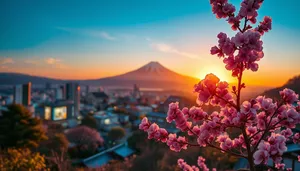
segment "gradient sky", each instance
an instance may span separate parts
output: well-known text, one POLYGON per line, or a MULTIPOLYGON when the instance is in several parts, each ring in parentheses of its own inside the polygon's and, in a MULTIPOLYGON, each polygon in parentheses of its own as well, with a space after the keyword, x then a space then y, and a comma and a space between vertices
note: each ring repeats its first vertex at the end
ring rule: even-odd
MULTIPOLYGON (((211 8, 208 0, 111 0, 86 1, 72 0, 53 0, 49 1, 33 0, 0 0, 0 72, 18 72, 42 76, 67 79, 81 79, 98 78, 120 74, 137 68, 151 61, 158 61, 163 65, 176 72, 195 77, 204 77, 207 72, 212 72, 229 81, 233 81, 230 77, 230 73, 225 70, 221 60, 216 57, 210 55, 210 47, 216 45, 217 41, 216 35, 222 31, 233 35, 228 24, 223 20, 217 20, 211 12, 211 8)), ((273 20, 273 29, 263 37, 265 57, 260 63, 260 70, 256 73, 246 73, 246 83, 256 85, 279 86, 292 77, 300 74, 300 45, 299 41, 300 33, 300 23, 298 17, 300 2, 296 0, 290 0, 285 3, 281 0, 266 0, 259 12, 259 21, 266 15, 271 16, 273 20)), ((234 4, 239 6, 240 0, 230 0, 234 4)))

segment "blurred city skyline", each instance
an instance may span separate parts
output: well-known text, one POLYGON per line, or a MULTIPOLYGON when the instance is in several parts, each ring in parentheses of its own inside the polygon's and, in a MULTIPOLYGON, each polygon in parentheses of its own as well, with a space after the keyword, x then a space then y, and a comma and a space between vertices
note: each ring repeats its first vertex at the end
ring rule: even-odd
MULTIPOLYGON (((188 3, 182 0, 168 1, 141 1, 133 0, 128 2, 110 1, 92 1, 88 3, 83 1, 51 1, 47 2, 33 1, 20 2, 6 1, 0 2, 0 18, 1 22, 0 33, 0 61, 0 72, 15 72, 53 78, 68 79, 93 79, 107 77, 122 74, 138 68, 151 61, 158 61, 164 66, 178 73, 202 79, 207 73, 214 73, 222 79, 231 82, 235 81, 225 69, 221 60, 210 54, 210 48, 218 43, 216 35, 220 32, 230 33, 231 37, 234 33, 230 30, 230 25, 226 25, 223 20, 214 20, 215 16, 211 12, 211 7, 208 1, 193 0, 188 3)), ((253 85, 278 86, 284 84, 287 80, 300 73, 298 65, 300 61, 298 43, 300 24, 295 20, 300 1, 293 1, 287 4, 280 1, 265 1, 261 8, 259 22, 265 15, 273 17, 273 26, 272 31, 263 37, 265 58, 259 62, 260 67, 257 73, 246 72, 245 82, 253 85)), ((239 1, 233 0, 234 4, 238 6, 239 1)))

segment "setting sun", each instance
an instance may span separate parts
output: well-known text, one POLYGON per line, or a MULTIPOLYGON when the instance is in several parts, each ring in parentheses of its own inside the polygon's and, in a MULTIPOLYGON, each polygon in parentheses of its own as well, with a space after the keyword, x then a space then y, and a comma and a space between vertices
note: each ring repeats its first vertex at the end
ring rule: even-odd
POLYGON ((233 80, 230 74, 231 73, 226 70, 220 67, 213 66, 211 67, 205 67, 201 68, 200 73, 197 77, 202 80, 203 79, 204 79, 206 75, 211 73, 217 76, 220 80, 221 81, 233 82, 233 80))

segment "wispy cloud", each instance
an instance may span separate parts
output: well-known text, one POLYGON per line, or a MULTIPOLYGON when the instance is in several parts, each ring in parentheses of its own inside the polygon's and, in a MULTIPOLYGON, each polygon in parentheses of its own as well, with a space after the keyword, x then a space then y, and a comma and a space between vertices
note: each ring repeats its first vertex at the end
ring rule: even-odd
POLYGON ((68 32, 78 34, 89 36, 93 37, 100 38, 112 41, 117 40, 117 37, 116 37, 112 35, 106 31, 101 30, 89 29, 80 29, 74 28, 60 27, 56 27, 56 29, 62 30, 68 32))
MULTIPOLYGON (((182 51, 181 51, 174 47, 170 45, 163 43, 151 43, 150 46, 154 49, 165 53, 169 53, 176 54, 181 56, 190 58, 195 59, 199 59, 199 55, 195 54, 182 51)), ((147 41, 151 41, 151 39, 147 39, 147 41)))
POLYGON ((56 64, 61 62, 61 59, 52 58, 49 58, 45 59, 45 61, 46 63, 51 65, 56 64))
POLYGON ((11 58, 5 57, 1 58, 0 59, 0 65, 12 64, 16 62, 11 58))
POLYGON ((116 37, 114 37, 108 33, 104 31, 99 31, 101 32, 95 31, 90 31, 89 34, 91 34, 93 36, 97 37, 98 36, 104 39, 111 40, 116 40, 116 37))
POLYGON ((69 67, 67 65, 63 64, 62 60, 61 59, 53 58, 46 58, 45 61, 46 64, 53 66, 60 69, 66 69, 69 67))

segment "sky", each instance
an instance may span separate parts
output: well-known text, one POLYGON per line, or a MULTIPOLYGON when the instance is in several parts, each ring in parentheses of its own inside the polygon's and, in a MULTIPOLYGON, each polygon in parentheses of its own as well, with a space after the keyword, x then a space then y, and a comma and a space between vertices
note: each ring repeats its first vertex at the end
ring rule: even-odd
MULTIPOLYGON (((198 78, 202 78, 208 73, 214 73, 222 79, 231 82, 235 81, 230 76, 230 72, 225 70, 221 59, 215 56, 210 55, 210 48, 218 43, 216 35, 220 32, 225 32, 232 36, 234 35, 226 21, 216 19, 211 11, 211 7, 208 0, 111 0, 99 0, 95 1, 81 0, 53 0, 49 1, 31 0, 24 1, 18 0, 0 0, 0 72, 16 72, 62 79, 90 79, 106 77, 121 74, 138 68, 152 61, 157 61, 166 67, 176 72, 198 78)), ((245 77, 246 83, 256 85, 279 86, 285 83, 288 79, 300 74, 300 44, 299 40, 300 34, 300 25, 297 12, 300 5, 300 1, 294 0, 285 1, 279 0, 266 0, 259 11, 259 21, 266 15, 271 16, 273 20, 273 29, 263 36, 265 57, 259 62, 260 67, 257 73, 246 72, 245 77)), ((239 8, 240 0, 230 0, 234 4, 239 8)))

